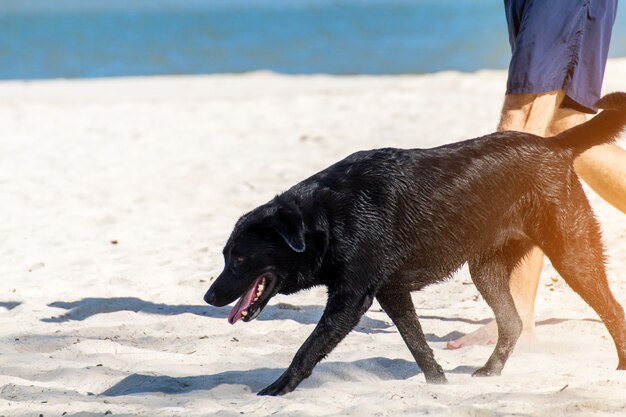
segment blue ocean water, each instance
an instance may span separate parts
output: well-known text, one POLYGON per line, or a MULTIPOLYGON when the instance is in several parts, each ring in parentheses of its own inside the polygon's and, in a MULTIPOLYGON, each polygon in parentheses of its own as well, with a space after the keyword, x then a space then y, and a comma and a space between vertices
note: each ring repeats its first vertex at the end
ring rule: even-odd
MULTIPOLYGON (((22 79, 94 77, 167 74, 229 73, 263 69, 292 74, 328 73, 335 74, 384 74, 419 73, 449 70, 473 71, 483 68, 506 68, 510 55, 502 0, 0 0, 0 79, 22 79)), ((614 29, 611 56, 626 56, 626 11, 622 6, 614 29)))

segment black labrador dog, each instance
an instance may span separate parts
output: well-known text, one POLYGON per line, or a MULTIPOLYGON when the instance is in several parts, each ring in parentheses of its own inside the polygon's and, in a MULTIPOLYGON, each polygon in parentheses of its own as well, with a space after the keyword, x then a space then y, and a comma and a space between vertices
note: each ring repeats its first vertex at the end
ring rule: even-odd
POLYGON ((293 391, 356 325, 375 299, 391 318, 429 383, 443 383, 447 381, 424 336, 409 292, 447 279, 467 261, 473 282, 495 314, 499 336, 495 349, 485 365, 473 374, 477 376, 499 375, 523 328, 509 290, 509 273, 534 246, 540 247, 567 283, 598 313, 614 340, 619 358, 618 369, 626 370, 626 323, 623 309, 608 288, 600 230, 572 164, 577 155, 590 147, 615 140, 626 124, 626 93, 613 93, 602 98, 597 106, 605 110, 587 122, 549 139, 519 132, 503 132, 431 149, 378 149, 356 153, 305 180, 239 219, 224 249, 225 268, 203 298, 211 305, 223 306, 239 299, 228 315, 229 322, 254 320, 275 294, 289 294, 321 284, 328 288, 328 301, 318 325, 296 354, 290 366, 275 382, 261 391, 259 395, 280 395, 293 391))

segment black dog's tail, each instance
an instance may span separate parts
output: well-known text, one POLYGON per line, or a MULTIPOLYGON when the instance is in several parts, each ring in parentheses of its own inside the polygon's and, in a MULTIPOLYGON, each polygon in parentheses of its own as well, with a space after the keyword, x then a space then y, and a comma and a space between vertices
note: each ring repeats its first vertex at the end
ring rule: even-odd
POLYGON ((565 131, 553 137, 552 139, 556 145, 563 148, 572 150, 574 158, 586 150, 594 146, 615 141, 623 131, 626 124, 626 93, 620 92, 616 92, 605 95, 595 105, 604 111, 588 121, 565 131))

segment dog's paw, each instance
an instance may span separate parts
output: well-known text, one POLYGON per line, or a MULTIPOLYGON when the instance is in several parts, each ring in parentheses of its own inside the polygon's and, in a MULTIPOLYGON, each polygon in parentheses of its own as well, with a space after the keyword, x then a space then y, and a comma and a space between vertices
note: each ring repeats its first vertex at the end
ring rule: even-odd
POLYGON ((425 375, 426 382, 429 384, 446 384, 449 382, 443 373, 439 374, 438 372, 437 374, 429 375, 425 375))
POLYGON ((257 393, 257 395, 262 396, 281 396, 288 393, 292 392, 295 388, 295 384, 292 384, 290 380, 283 375, 277 380, 272 384, 257 393))
POLYGON ((494 370, 486 367, 482 367, 474 372, 471 377, 485 377, 498 376, 500 375, 500 371, 494 370))

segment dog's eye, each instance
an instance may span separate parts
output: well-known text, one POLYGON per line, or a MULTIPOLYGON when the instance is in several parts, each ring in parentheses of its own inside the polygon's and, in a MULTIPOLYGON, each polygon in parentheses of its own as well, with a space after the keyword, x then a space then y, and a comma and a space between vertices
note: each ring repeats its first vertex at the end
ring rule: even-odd
POLYGON ((238 266, 242 264, 245 260, 245 257, 243 256, 236 256, 234 260, 234 266, 238 266))

